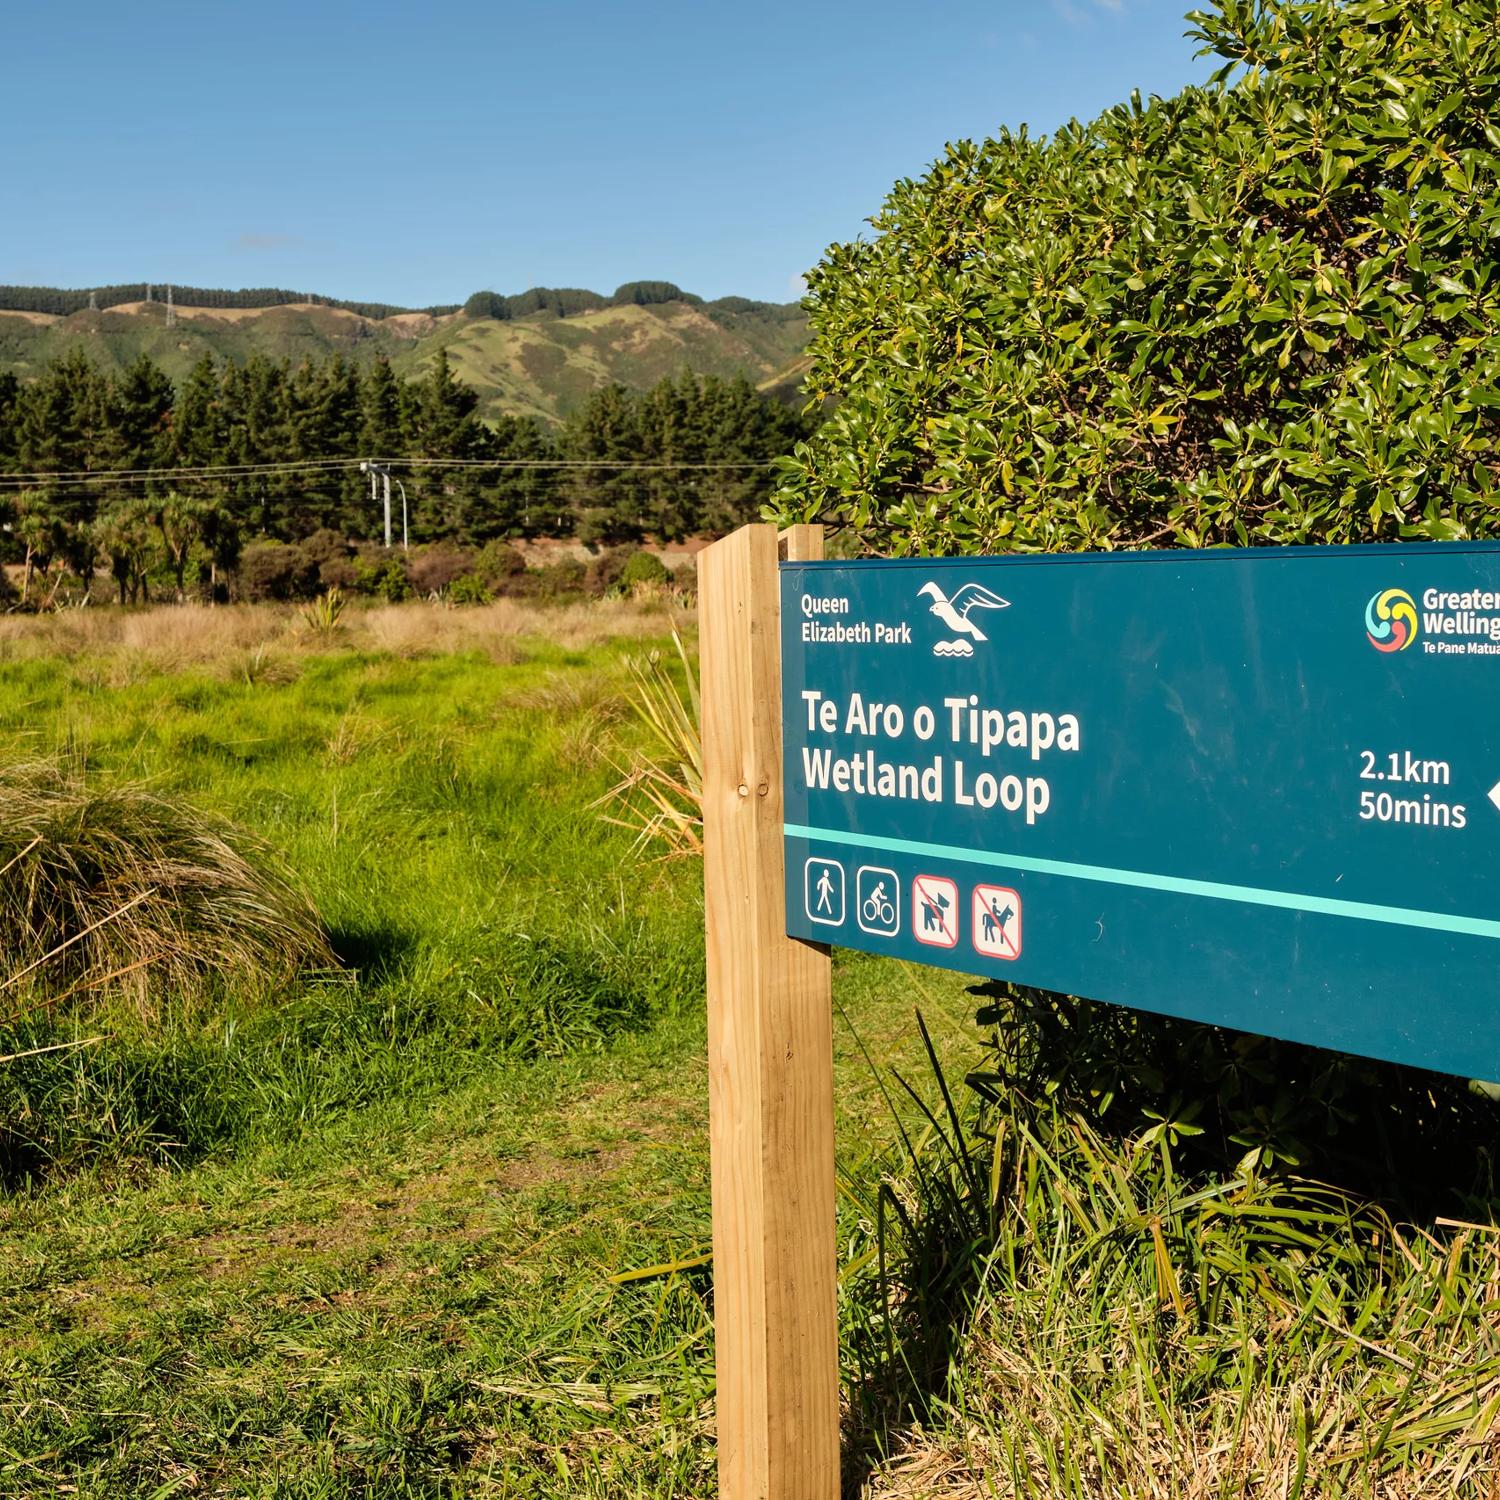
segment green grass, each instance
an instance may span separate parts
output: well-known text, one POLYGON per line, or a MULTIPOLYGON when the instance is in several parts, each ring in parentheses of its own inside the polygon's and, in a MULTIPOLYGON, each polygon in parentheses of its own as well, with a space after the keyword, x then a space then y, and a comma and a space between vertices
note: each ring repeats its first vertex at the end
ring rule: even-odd
MULTIPOLYGON (((706 1267, 615 1281, 641 1268, 701 1259, 710 1238, 699 868, 632 860, 629 832, 606 825, 587 805, 615 779, 608 757, 636 733, 621 706, 626 645, 565 651, 536 639, 509 653, 417 657, 309 650, 248 682, 237 661, 176 674, 121 652, 11 659, 0 682, 0 753, 32 759, 60 751, 99 781, 138 776, 235 819, 274 844, 308 887, 348 967, 266 1003, 219 995, 28 1020, 4 1029, 3 1053, 103 1034, 102 1044, 0 1064, 0 1150, 8 1195, 0 1200, 0 1493, 35 1495, 699 1495, 712 1487, 712 1360, 706 1267)), ((907 1024, 914 1003, 950 1016, 949 1036, 964 1035, 958 983, 854 959, 839 967, 839 1000, 875 1049, 921 1061, 907 1024)), ((889 1117, 848 1025, 839 1025, 841 1148, 853 1181, 880 1159, 889 1117)))
MULTIPOLYGON (((277 617, 208 611, 47 622, 0 642, 0 756, 64 759, 99 785, 135 778, 233 819, 276 847, 319 906, 344 965, 269 996, 218 990, 22 1016, 1 1026, 0 1080, 0 1496, 702 1496, 714 1490, 706 1084, 699 865, 632 858, 632 836, 592 808, 644 731, 623 704, 631 644, 600 639, 643 622, 603 608, 489 621, 396 609, 313 641, 277 617), (195 640, 174 659, 174 632, 188 620, 195 640)), ((1496 1110, 1460 1082, 1047 997, 985 992, 980 1013, 956 976, 839 954, 834 978, 846 1466, 852 1494, 973 1499, 1493 1500, 1500 1477, 1500 1242, 1495 1213, 1496 1110)))

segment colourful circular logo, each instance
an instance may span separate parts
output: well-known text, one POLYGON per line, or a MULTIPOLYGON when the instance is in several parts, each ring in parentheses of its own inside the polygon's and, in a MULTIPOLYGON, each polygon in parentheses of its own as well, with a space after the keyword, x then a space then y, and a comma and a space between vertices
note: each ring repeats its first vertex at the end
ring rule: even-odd
POLYGON ((1404 590, 1393 588, 1376 593, 1368 602, 1365 613, 1365 625, 1370 644, 1383 653, 1400 651, 1410 646, 1417 636, 1418 622, 1414 599, 1404 590))

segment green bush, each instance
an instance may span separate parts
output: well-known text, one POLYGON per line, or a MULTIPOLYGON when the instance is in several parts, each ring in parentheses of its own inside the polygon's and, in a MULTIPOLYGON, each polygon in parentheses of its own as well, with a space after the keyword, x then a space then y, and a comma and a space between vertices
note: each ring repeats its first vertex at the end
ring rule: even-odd
POLYGON ((539 597, 552 599, 573 597, 586 592, 587 570, 582 561, 576 558, 568 557, 542 567, 532 575, 532 591, 539 597))
POLYGON ((898 183, 875 220, 876 238, 833 247, 810 277, 811 400, 840 402, 819 432, 783 464, 776 516, 850 522, 867 545, 896 553, 1345 541, 1475 535, 1493 529, 1495 411, 1500 405, 1500 191, 1500 33, 1486 0, 1396 6, 1385 0, 1222 0, 1189 18, 1199 39, 1225 63, 1210 85, 1145 103, 1138 98, 1042 140, 1021 133, 953 145, 922 179, 898 183))
POLYGON ((446 599, 450 604, 463 605, 479 605, 491 602, 493 595, 476 573, 466 573, 455 578, 446 591, 446 599))
POLYGON ((590 558, 586 568, 585 586, 590 593, 603 595, 621 583, 627 561, 637 550, 628 544, 604 548, 590 558))
POLYGON ((512 587, 525 576, 526 566, 524 557, 519 550, 504 541, 494 540, 482 547, 475 560, 474 573, 489 590, 502 593, 512 587))
POLYGON ((619 577, 620 586, 630 591, 638 585, 661 586, 671 581, 671 573, 655 554, 645 550, 637 550, 628 557, 619 577))
POLYGON ((472 552, 449 543, 439 542, 418 547, 410 552, 405 559, 405 569, 410 582, 416 593, 423 596, 446 593, 454 583, 475 570, 475 557, 472 552))
POLYGON ((304 539, 300 544, 303 555, 316 570, 318 581, 324 591, 333 588, 348 590, 356 587, 356 578, 353 543, 340 533, 328 528, 322 528, 304 539))
POLYGON ((370 548, 362 550, 355 562, 355 585, 362 592, 376 596, 390 602, 399 602, 413 597, 413 590, 403 559, 396 553, 387 553, 382 549, 370 548))

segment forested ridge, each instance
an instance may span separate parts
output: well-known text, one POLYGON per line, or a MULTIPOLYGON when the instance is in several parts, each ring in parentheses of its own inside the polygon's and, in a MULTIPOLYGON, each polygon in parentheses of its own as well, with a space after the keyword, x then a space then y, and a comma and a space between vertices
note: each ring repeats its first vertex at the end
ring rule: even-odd
POLYGON ((480 421, 475 392, 456 378, 442 350, 421 378, 402 381, 384 358, 362 367, 340 356, 295 365, 254 356, 242 363, 203 358, 179 388, 145 355, 119 374, 102 371, 77 349, 29 383, 0 374, 0 562, 60 558, 79 576, 130 551, 130 541, 183 535, 180 552, 207 562, 209 572, 232 566, 242 547, 256 540, 291 542, 330 532, 357 542, 379 538, 383 516, 356 461, 366 457, 388 462, 408 493, 412 540, 476 546, 508 538, 563 535, 605 545, 726 530, 758 515, 770 492, 771 461, 807 434, 808 418, 758 393, 747 381, 679 374, 639 393, 614 384, 596 391, 555 431, 526 416, 480 421))
MULTIPOLYGON (((614 381, 640 392, 685 369, 729 381, 739 376, 795 402, 807 321, 800 306, 767 304, 732 297, 706 303, 665 281, 621 285, 609 298, 592 292, 537 288, 514 297, 477 293, 470 311, 374 316, 392 310, 373 304, 297 301, 243 310, 228 305, 274 297, 302 298, 304 294, 274 292, 213 293, 220 306, 190 307, 178 295, 174 323, 161 300, 58 315, 0 310, 0 367, 28 383, 77 349, 119 379, 142 354, 181 387, 205 355, 243 365, 256 356, 295 367, 339 355, 364 369, 386 357, 400 379, 419 378, 443 349, 455 375, 478 395, 477 416, 498 424, 504 416, 532 416, 556 430, 598 389, 614 381)), ((71 304, 87 301, 87 293, 68 293, 71 304)), ((12 299, 45 306, 45 296, 12 299)), ((131 296, 145 288, 121 288, 131 296)))
MULTIPOLYGON (((675 301, 726 312, 798 315, 798 304, 772 304, 734 296, 708 301, 667 281, 651 280, 624 283, 608 296, 587 289, 534 287, 515 295, 486 290, 473 293, 465 302, 413 308, 390 303, 333 298, 314 293, 277 288, 224 289, 171 285, 173 303, 182 307, 217 309, 259 309, 296 305, 323 306, 377 320, 414 311, 438 317, 462 310, 469 316, 508 319, 544 314, 567 316, 612 306, 657 304, 675 301)), ((99 311, 151 301, 164 302, 168 291, 166 283, 132 283, 76 289, 0 284, 0 310, 67 316, 93 307, 99 311)))
MULTIPOLYGON (((179 306, 230 309, 256 309, 298 304, 332 307, 376 319, 414 310, 439 315, 456 311, 459 304, 439 305, 416 310, 386 303, 336 299, 312 293, 276 288, 214 289, 172 285, 172 299, 179 306)), ((166 283, 133 283, 77 289, 0 284, 0 311, 19 311, 64 316, 89 309, 91 297, 99 311, 147 301, 165 302, 167 294, 166 283)))

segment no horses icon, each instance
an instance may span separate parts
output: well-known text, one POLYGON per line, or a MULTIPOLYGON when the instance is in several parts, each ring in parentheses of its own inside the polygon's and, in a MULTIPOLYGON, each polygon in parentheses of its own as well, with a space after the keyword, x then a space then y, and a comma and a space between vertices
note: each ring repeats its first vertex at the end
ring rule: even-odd
POLYGON ((1014 960, 1020 956, 1022 939, 1022 909, 1020 895, 1014 889, 989 885, 977 885, 973 892, 971 937, 975 950, 983 956, 1005 960, 1014 960))

